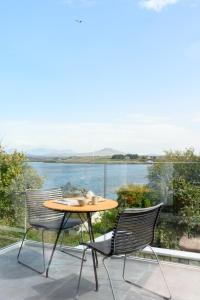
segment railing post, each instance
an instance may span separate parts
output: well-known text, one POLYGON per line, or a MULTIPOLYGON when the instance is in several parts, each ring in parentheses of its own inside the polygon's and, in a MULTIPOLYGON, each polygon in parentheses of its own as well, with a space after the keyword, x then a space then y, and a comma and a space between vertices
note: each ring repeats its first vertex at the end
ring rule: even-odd
POLYGON ((103 194, 104 198, 106 198, 107 188, 107 179, 106 181, 107 173, 107 166, 108 165, 104 164, 104 181, 103 179, 104 190, 103 194))

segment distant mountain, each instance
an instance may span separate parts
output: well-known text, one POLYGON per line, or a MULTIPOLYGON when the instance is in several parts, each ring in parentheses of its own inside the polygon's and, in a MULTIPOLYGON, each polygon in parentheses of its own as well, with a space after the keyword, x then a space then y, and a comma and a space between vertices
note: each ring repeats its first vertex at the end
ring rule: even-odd
MULTIPOLYGON (((45 157, 49 158, 60 157, 62 158, 71 156, 86 157, 99 156, 101 157, 106 156, 110 156, 118 154, 126 154, 122 151, 121 151, 111 148, 104 148, 96 151, 83 153, 78 153, 70 149, 66 149, 62 150, 50 148, 45 148, 39 147, 41 148, 34 148, 30 149, 24 148, 24 150, 20 149, 17 150, 22 151, 29 157, 45 157)), ((15 150, 10 148, 5 150, 10 153, 14 151, 15 150)))
POLYGON ((33 148, 35 149, 31 149, 27 151, 26 150, 26 155, 29 156, 34 156, 51 157, 63 157, 72 156, 76 155, 76 152, 72 150, 69 149, 63 150, 44 148, 33 148))
POLYGON ((115 149, 109 148, 106 148, 92 152, 84 153, 79 153, 74 156, 83 156, 81 157, 86 156, 111 156, 117 154, 126 154, 122 151, 117 150, 115 149))

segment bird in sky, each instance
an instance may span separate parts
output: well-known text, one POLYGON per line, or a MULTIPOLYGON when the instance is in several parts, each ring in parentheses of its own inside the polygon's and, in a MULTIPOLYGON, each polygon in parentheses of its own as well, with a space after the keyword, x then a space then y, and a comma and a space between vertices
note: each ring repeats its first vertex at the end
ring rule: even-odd
POLYGON ((80 19, 76 19, 75 22, 80 23, 82 23, 84 21, 80 19))

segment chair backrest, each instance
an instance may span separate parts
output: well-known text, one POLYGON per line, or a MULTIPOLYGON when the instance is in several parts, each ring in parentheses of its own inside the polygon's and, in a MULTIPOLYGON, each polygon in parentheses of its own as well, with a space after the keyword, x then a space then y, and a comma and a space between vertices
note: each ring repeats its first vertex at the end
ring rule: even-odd
POLYGON ((34 225, 40 222, 50 221, 57 220, 63 217, 63 213, 58 212, 48 209, 43 206, 43 202, 47 200, 54 200, 63 198, 62 194, 62 190, 59 188, 55 189, 47 190, 27 190, 26 193, 26 200, 28 216, 28 221, 30 225, 34 224, 34 225))
POLYGON ((130 253, 134 251, 140 250, 144 248, 152 243, 154 238, 154 231, 156 223, 161 207, 163 203, 149 208, 129 209, 125 209, 122 213, 119 214, 117 222, 113 232, 111 247, 111 254, 117 254, 115 255, 130 253))

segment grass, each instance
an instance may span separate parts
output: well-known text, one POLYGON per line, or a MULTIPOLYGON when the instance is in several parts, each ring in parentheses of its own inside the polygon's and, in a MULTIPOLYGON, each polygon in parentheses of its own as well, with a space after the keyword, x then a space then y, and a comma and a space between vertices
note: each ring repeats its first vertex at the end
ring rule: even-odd
MULTIPOLYGON (((0 230, 0 248, 1 248, 5 247, 22 240, 23 236, 23 232, 17 232, 0 230)), ((69 232, 71 233, 65 233, 63 241, 63 245, 70 246, 78 246, 81 240, 81 237, 79 233, 74 231, 69 232)), ((41 242, 41 231, 33 229, 31 230, 30 230, 28 234, 27 239, 35 241, 41 242)), ((52 245, 55 241, 56 237, 56 232, 46 231, 44 237, 46 243, 51 243, 52 245)), ((89 240, 89 236, 85 231, 83 234, 83 239, 85 242, 89 240)), ((95 238, 101 235, 103 235, 102 234, 98 232, 94 232, 95 238)), ((57 243, 61 242, 62 235, 61 234, 60 241, 57 243)))
POLYGON ((2 248, 8 246, 17 242, 21 240, 23 236, 23 233, 19 232, 16 232, 4 230, 0 230, 0 248, 2 248))

